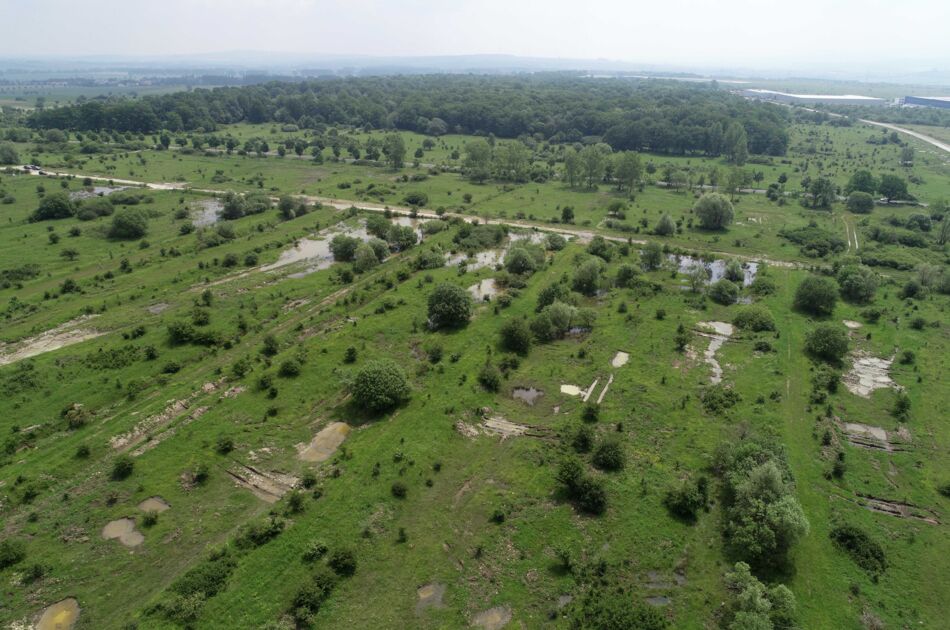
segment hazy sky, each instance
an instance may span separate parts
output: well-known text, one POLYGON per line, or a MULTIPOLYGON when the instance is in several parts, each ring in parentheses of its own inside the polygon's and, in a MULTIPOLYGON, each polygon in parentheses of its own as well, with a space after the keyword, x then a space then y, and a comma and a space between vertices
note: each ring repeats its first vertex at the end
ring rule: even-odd
POLYGON ((790 67, 820 64, 857 69, 891 67, 910 59, 924 61, 924 67, 950 67, 950 0, 720 0, 713 2, 682 0, 91 0, 0 0, 0 55, 163 55, 250 50, 315 54, 424 55, 500 53, 548 57, 601 58, 631 62, 756 67, 790 67))

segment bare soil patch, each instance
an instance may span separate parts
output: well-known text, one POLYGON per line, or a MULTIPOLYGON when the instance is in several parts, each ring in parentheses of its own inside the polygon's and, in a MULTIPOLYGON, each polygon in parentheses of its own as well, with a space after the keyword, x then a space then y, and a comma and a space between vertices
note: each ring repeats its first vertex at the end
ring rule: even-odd
POLYGON ((936 513, 932 510, 918 506, 914 504, 867 495, 858 494, 863 505, 868 509, 874 512, 885 514, 901 518, 910 518, 923 521, 935 525, 941 524, 936 517, 936 513))
POLYGON ((854 361, 851 370, 844 375, 843 381, 848 390, 857 395, 868 398, 875 389, 894 388, 897 386, 888 374, 894 358, 886 359, 871 356, 863 351, 857 351, 852 354, 854 361))
POLYGON ((171 506, 162 498, 158 496, 153 496, 144 500, 137 505, 138 509, 144 512, 150 512, 161 513, 171 508, 171 506))
POLYGON ((297 486, 299 480, 294 476, 278 472, 264 472, 253 467, 242 464, 236 462, 227 472, 238 485, 251 491, 255 496, 268 503, 275 503, 287 492, 297 486))
POLYGON ((156 315, 161 313, 168 309, 171 305, 163 302, 155 304, 146 307, 146 311, 151 314, 156 315))
POLYGON ((716 358, 716 354, 734 332, 734 328, 731 324, 723 322, 699 322, 698 326, 708 329, 712 329, 714 332, 699 331, 698 334, 711 340, 707 349, 704 353, 704 360, 711 367, 712 371, 710 378, 711 384, 717 384, 722 381, 723 371, 721 366, 716 358))
POLYGON ((89 315, 77 318, 33 337, 9 344, 0 344, 0 366, 11 364, 24 359, 49 352, 101 336, 107 333, 82 326, 97 315, 89 315))

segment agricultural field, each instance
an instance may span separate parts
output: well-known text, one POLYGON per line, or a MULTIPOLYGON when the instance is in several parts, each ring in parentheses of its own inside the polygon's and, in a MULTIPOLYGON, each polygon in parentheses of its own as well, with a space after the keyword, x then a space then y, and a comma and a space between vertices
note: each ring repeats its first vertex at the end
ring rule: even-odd
POLYGON ((212 133, 175 132, 165 149, 159 134, 66 133, 54 137, 16 122, 6 138, 18 161, 0 173, 0 538, 0 628, 158 628, 864 628, 943 627, 949 565, 950 481, 948 263, 950 165, 931 146, 862 125, 840 126, 801 117, 789 122, 786 155, 754 155, 737 167, 723 156, 640 152, 638 181, 623 189, 607 171, 590 185, 566 181, 574 145, 530 138, 495 140, 493 152, 527 150, 531 178, 473 177, 466 148, 485 137, 329 126, 320 132, 275 123, 222 125, 212 133), (905 183, 905 194, 867 193, 871 207, 853 211, 859 171, 905 183), (364 153, 398 135, 407 157, 401 167, 364 153), (207 143, 211 134, 238 142, 231 151, 207 143), (709 209, 730 215, 712 227, 709 209), (749 616, 769 625, 734 625, 749 616))

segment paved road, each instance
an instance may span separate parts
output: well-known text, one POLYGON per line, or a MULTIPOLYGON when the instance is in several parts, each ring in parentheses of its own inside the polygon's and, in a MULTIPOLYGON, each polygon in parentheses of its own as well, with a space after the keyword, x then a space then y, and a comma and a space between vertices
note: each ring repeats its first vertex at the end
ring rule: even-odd
POLYGON ((863 119, 859 119, 860 122, 881 127, 909 135, 928 143, 946 152, 950 153, 950 144, 942 142, 932 137, 919 132, 891 124, 863 119))

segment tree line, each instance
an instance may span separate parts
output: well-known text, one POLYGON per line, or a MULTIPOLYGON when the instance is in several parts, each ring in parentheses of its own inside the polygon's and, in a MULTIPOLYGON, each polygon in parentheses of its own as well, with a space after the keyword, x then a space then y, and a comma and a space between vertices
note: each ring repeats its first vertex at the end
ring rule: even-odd
POLYGON ((685 85, 659 80, 601 80, 558 74, 507 77, 441 75, 318 79, 298 82, 272 82, 253 86, 200 89, 134 99, 120 98, 96 100, 33 113, 27 123, 35 129, 109 130, 151 133, 163 130, 213 132, 219 125, 243 122, 281 124, 319 130, 328 125, 349 125, 362 128, 407 130, 438 136, 449 132, 510 138, 529 136, 554 142, 578 142, 601 138, 615 149, 714 155, 734 152, 736 144, 745 144, 751 154, 784 155, 788 142, 786 110, 761 103, 750 102, 709 85, 685 85))

